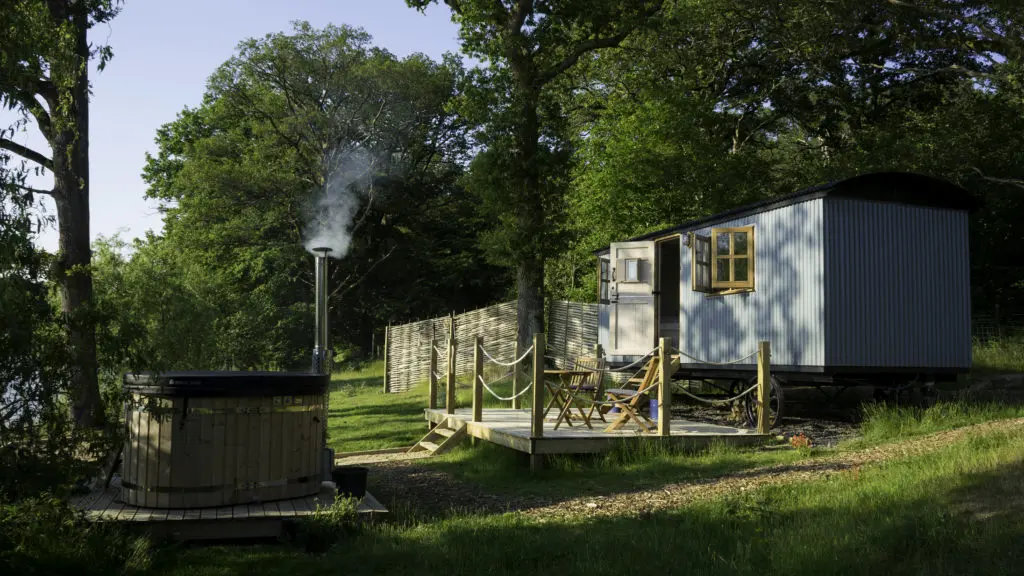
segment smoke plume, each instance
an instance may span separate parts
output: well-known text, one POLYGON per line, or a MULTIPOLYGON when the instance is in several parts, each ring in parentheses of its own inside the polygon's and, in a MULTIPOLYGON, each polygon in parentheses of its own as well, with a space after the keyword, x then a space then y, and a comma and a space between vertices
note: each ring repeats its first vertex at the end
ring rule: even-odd
POLYGON ((338 153, 332 152, 325 155, 324 161, 325 171, 325 182, 322 189, 316 195, 311 203, 304 233, 306 250, 312 252, 314 248, 326 247, 331 249, 330 257, 340 259, 347 253, 351 240, 353 220, 359 207, 359 197, 370 182, 373 160, 365 150, 356 149, 338 153))

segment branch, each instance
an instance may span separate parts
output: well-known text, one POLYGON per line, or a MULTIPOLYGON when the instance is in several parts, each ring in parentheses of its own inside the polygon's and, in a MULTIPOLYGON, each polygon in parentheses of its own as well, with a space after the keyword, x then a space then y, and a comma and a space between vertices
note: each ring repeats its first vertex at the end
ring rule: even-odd
POLYGON ((53 163, 51 159, 36 151, 8 139, 0 138, 0 149, 5 149, 26 159, 34 162, 53 172, 53 163))
POLYGON ((21 104, 35 119, 40 130, 49 141, 51 134, 52 125, 50 115, 40 104, 31 93, 16 88, 9 93, 13 99, 21 104))
POLYGON ((53 197, 55 195, 55 191, 53 189, 49 190, 42 190, 18 184, 13 185, 20 189, 30 193, 35 194, 45 195, 53 197))
POLYGON ((1011 185, 1024 190, 1024 180, 994 177, 985 175, 979 168, 975 167, 970 168, 979 175, 982 179, 995 183, 1011 185))
MULTIPOLYGON (((618 34, 612 36, 592 38, 578 45, 575 50, 571 53, 552 69, 538 76, 535 85, 539 88, 573 66, 586 53, 604 48, 616 47, 635 30, 636 26, 631 26, 618 34)), ((647 20, 661 10, 663 2, 657 2, 639 16, 638 22, 647 20)))
POLYGON ((337 288, 331 292, 330 296, 340 295, 342 296, 365 279, 376 267, 378 265, 385 260, 395 251, 396 247, 392 247, 386 254, 375 262, 357 279, 351 283, 347 281, 352 277, 352 273, 348 275, 343 282, 339 284, 337 288))
POLYGON ((543 86, 576 64, 580 57, 587 53, 598 49, 615 47, 623 41, 631 32, 631 30, 613 36, 593 38, 577 46, 576 49, 552 69, 539 75, 535 83, 537 87, 543 86))
POLYGON ((519 0, 515 12, 513 13, 508 25, 508 30, 511 32, 516 32, 520 30, 529 14, 534 10, 534 4, 533 0, 519 0))

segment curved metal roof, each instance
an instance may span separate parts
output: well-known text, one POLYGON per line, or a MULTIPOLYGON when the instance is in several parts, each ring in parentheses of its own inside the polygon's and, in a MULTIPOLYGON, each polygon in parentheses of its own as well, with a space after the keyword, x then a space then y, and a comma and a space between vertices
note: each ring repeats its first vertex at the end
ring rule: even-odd
MULTIPOLYGON (((774 197, 691 221, 672 227, 655 231, 631 238, 624 241, 635 241, 646 240, 702 228, 716 223, 828 196, 851 197, 865 200, 969 211, 979 208, 979 202, 968 191, 957 185, 941 179, 926 175, 906 172, 878 172, 865 174, 814 186, 789 194, 774 197)), ((598 255, 607 252, 610 246, 592 252, 598 255)))

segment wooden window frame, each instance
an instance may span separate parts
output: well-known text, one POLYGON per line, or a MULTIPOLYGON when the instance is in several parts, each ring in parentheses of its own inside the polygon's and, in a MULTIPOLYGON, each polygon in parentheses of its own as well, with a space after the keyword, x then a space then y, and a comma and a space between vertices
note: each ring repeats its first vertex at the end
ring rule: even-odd
POLYGON ((625 283, 641 283, 641 262, 645 259, 639 258, 627 258, 622 260, 624 268, 622 272, 623 278, 620 282, 625 283), (636 277, 633 279, 629 279, 627 275, 630 262, 635 262, 636 268, 636 277))
POLYGON ((738 227, 711 228, 711 287, 717 293, 727 292, 734 293, 755 290, 755 277, 756 245, 753 225, 738 227), (746 233, 748 239, 747 254, 742 256, 734 255, 734 248, 735 233, 746 233), (748 259, 748 276, 746 281, 734 281, 735 275, 735 261, 742 258, 748 259), (719 259, 729 259, 729 274, 730 280, 726 281, 718 280, 717 270, 719 259), (718 238, 720 234, 728 234, 729 242, 729 252, 725 255, 719 255, 718 238))
POLYGON ((611 270, 611 262, 602 258, 598 258, 599 263, 598 270, 598 302, 602 304, 606 304, 610 302, 611 270))
POLYGON ((686 245, 691 249, 691 290, 697 292, 706 293, 712 293, 714 289, 711 284, 713 268, 713 260, 711 260, 711 253, 710 238, 692 232, 688 234, 686 245), (702 262, 698 260, 698 250, 701 243, 706 243, 707 256, 708 258, 707 262, 702 262), (698 269, 706 266, 707 282, 706 286, 698 283, 699 274, 698 269))

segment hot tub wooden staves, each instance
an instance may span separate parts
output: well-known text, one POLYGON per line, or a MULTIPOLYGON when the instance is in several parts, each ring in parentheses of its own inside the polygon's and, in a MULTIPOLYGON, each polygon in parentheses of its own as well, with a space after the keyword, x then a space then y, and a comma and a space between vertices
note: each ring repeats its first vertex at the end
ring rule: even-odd
POLYGON ((200 508, 297 498, 317 494, 323 477, 327 387, 329 376, 312 374, 234 372, 174 372, 157 376, 145 374, 125 376, 127 437, 122 467, 121 498, 124 504, 152 508, 200 508))

